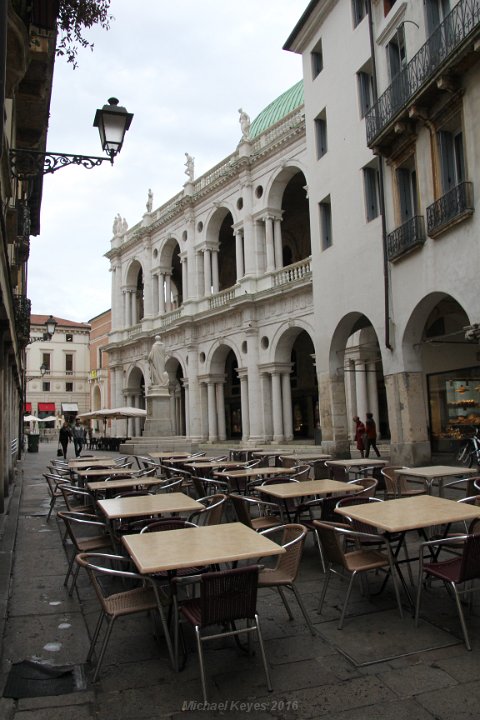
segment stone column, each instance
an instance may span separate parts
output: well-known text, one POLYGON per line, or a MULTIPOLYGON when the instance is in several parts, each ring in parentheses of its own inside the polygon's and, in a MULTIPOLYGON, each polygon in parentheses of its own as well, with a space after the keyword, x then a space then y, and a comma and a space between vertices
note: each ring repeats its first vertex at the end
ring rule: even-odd
POLYGON ((174 435, 178 435, 178 432, 176 420, 176 415, 175 394, 174 389, 171 389, 169 397, 170 411, 170 416, 172 420, 172 430, 174 435))
POLYGON ((371 361, 366 364, 368 404, 368 411, 372 413, 377 427, 377 435, 380 439, 379 416, 378 391, 376 375, 376 363, 371 361))
POLYGON ((261 374, 261 392, 263 411, 263 440, 266 442, 272 439, 273 435, 272 408, 272 399, 271 376, 266 372, 261 374))
POLYGON ((249 401, 248 396, 248 377, 245 373, 240 375, 241 397, 241 406, 242 428, 242 439, 244 442, 248 440, 250 435, 249 401))
POLYGON ((265 232, 266 254, 267 261, 266 272, 273 272, 275 269, 274 244, 273 233, 273 219, 269 216, 264 217, 265 227, 265 232))
POLYGON ((172 300, 171 277, 171 273, 167 272, 165 275, 165 290, 166 308, 166 312, 170 312, 172 309, 172 300))
POLYGON ((136 296, 136 289, 134 289, 130 291, 131 313, 132 321, 132 325, 136 325, 138 322, 137 301, 136 296))
POLYGON ((218 250, 211 250, 212 274, 212 293, 219 293, 219 278, 218 255, 218 250))
POLYGON ((123 292, 123 304, 124 312, 123 310, 124 318, 124 327, 130 327, 132 323, 131 322, 131 314, 130 297, 130 293, 126 288, 123 292))
POLYGON ((165 301, 165 272, 161 272, 159 275, 159 293, 158 297, 159 303, 159 314, 164 315, 166 310, 165 301))
MULTIPOLYGON (((355 365, 353 359, 345 360, 345 390, 346 394, 347 416, 349 420, 358 415, 357 405, 356 384, 355 365)), ((353 422, 349 426, 349 438, 354 439, 355 434, 355 430, 353 422)))
POLYGON ((218 429, 216 407, 216 398, 215 383, 212 381, 208 381, 207 385, 208 399, 208 438, 210 442, 216 442, 218 439, 218 429))
POLYGON ((277 270, 283 268, 283 249, 282 245, 281 222, 281 218, 275 218, 273 222, 274 222, 274 226, 273 230, 274 234, 275 264, 275 267, 277 270))
POLYGON ((385 381, 389 414, 389 425, 391 434, 390 453, 391 463, 401 465, 418 465, 431 463, 431 449, 428 432, 428 402, 425 391, 425 382, 423 372, 404 372, 385 376, 385 381))
POLYGON ((244 255, 243 240, 243 236, 242 232, 238 231, 235 233, 236 249, 236 277, 237 283, 244 275, 244 255))
POLYGON ((294 436, 293 429, 292 407, 290 377, 290 373, 285 372, 281 374, 282 386, 283 416, 285 441, 289 441, 292 440, 294 436))
POLYGON ((281 377, 279 371, 274 371, 271 373, 272 391, 272 404, 273 426, 273 441, 278 443, 283 442, 284 438, 283 413, 281 387, 281 377))
POLYGON ((182 293, 183 303, 189 297, 188 278, 188 261, 186 255, 181 257, 182 282, 182 293))
POLYGON ((226 441, 226 430, 225 411, 224 388, 224 383, 219 381, 216 385, 216 411, 218 427, 218 437, 219 441, 226 441))
POLYGON ((211 250, 205 247, 204 251, 204 296, 207 297, 211 295, 212 289, 211 257, 211 250))
POLYGON ((368 402, 366 367, 364 360, 355 360, 356 397, 357 403, 358 415, 364 423, 366 414, 369 411, 368 402))

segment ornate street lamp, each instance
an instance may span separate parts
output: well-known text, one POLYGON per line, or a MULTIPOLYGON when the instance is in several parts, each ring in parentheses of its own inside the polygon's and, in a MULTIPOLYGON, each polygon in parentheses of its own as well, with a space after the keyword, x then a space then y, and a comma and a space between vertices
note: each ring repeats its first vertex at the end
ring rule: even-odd
POLYGON ((42 336, 38 337, 29 338, 27 345, 39 341, 50 341, 55 332, 56 327, 58 323, 51 314, 44 323, 45 331, 42 336))
POLYGON ((72 154, 44 152, 20 148, 11 149, 9 154, 12 176, 19 178, 24 178, 41 174, 45 175, 71 164, 77 164, 89 169, 100 165, 107 160, 113 163, 115 157, 121 150, 126 132, 129 128, 134 115, 128 112, 126 108, 118 105, 118 99, 110 98, 107 104, 96 111, 93 125, 98 128, 102 147, 108 157, 87 156, 72 154))

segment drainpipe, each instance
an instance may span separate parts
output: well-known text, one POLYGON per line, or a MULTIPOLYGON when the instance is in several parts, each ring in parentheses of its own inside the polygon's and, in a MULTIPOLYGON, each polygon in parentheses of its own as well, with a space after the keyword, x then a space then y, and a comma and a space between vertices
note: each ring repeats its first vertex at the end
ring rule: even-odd
MULTIPOLYGON (((385 334, 384 341, 387 349, 393 350, 390 340, 390 292, 389 265, 387 251, 387 237, 385 211, 384 172, 384 166, 383 157, 379 154, 379 193, 380 209, 382 229, 383 272, 384 278, 384 312, 385 334)), ((373 27, 371 0, 367 0, 367 8, 369 24, 369 35, 373 75, 373 86, 374 104, 378 101, 376 60, 373 27)))

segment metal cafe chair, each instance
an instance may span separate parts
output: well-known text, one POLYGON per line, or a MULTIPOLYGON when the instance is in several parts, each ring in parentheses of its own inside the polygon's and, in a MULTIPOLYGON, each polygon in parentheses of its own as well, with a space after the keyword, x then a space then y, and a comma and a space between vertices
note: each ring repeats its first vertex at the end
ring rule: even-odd
POLYGON ((466 647, 470 652, 471 646, 462 606, 461 597, 480 590, 480 586, 473 584, 480 576, 480 521, 476 519, 471 522, 468 534, 456 536, 455 541, 459 554, 455 556, 449 555, 448 559, 438 560, 438 556, 443 546, 451 547, 453 538, 449 537, 444 539, 427 541, 420 544, 419 575, 415 614, 415 623, 418 625, 424 576, 441 580, 447 589, 453 592, 466 647), (426 551, 435 558, 432 562, 425 562, 425 555, 426 551))
POLYGON ((258 639, 267 683, 268 690, 272 692, 272 688, 257 609, 257 598, 259 567, 255 565, 208 573, 197 576, 172 579, 172 584, 175 612, 175 654, 177 669, 179 664, 179 654, 180 616, 194 628, 199 661, 204 702, 208 702, 208 698, 203 650, 203 644, 208 641, 223 637, 233 637, 238 641, 238 636, 255 633, 258 639), (178 600, 178 586, 193 582, 199 585, 199 596, 178 600), (222 630, 205 634, 205 630, 216 625, 222 626, 222 630), (245 619, 245 625, 238 627, 237 622, 245 619))
POLYGON ((89 663, 94 653, 104 619, 107 620, 107 627, 102 641, 92 681, 96 682, 115 621, 119 618, 143 612, 150 614, 154 613, 159 616, 172 666, 175 666, 173 650, 164 612, 164 608, 170 606, 170 599, 154 579, 146 575, 142 575, 126 570, 117 569, 123 565, 131 566, 131 559, 120 555, 96 553, 79 553, 76 557, 76 561, 79 567, 83 567, 87 572, 100 604, 100 613, 86 660, 89 663), (118 592, 109 593, 106 583, 101 581, 104 576, 123 581, 118 592), (133 588, 125 590, 125 584, 128 580, 136 584, 133 588))

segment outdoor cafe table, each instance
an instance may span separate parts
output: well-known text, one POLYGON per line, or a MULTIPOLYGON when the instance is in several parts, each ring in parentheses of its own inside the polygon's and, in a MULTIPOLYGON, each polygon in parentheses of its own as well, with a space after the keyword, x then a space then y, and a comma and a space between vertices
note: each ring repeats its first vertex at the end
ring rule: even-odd
POLYGON ((103 457, 97 457, 93 458, 79 458, 74 460, 72 459, 68 462, 69 469, 76 471, 77 470, 84 469, 88 467, 116 467, 117 463, 111 458, 103 457))
POLYGON ((452 466, 437 465, 433 466, 417 467, 412 468, 408 467, 399 468, 394 471, 397 476, 404 475, 411 477, 418 477, 424 480, 427 491, 431 493, 432 488, 434 481, 438 481, 439 492, 439 496, 443 497, 444 493, 443 482, 444 478, 455 476, 464 477, 470 475, 474 475, 478 474, 478 469, 474 468, 467 468, 459 466, 452 466))
POLYGON ((237 489, 240 493, 240 481, 246 481, 252 478, 258 478, 270 476, 284 476, 289 473, 285 468, 279 467, 254 467, 252 468, 245 468, 236 470, 214 471, 214 477, 227 480, 229 482, 233 481, 237 484, 237 489))
POLYGON ((155 515, 167 513, 169 514, 186 512, 191 513, 195 511, 204 509, 203 505, 186 494, 179 492, 174 492, 170 493, 163 493, 152 495, 145 495, 129 497, 105 499, 99 500, 97 504, 108 520, 112 520, 155 515))
MULTIPOLYGON (((421 530, 441 525, 448 525, 452 523, 471 520, 480 517, 480 507, 454 501, 447 499, 429 495, 419 495, 415 497, 393 499, 383 502, 368 503, 345 507, 337 508, 336 512, 341 515, 349 517, 383 531, 388 535, 395 533, 400 533, 404 536, 409 530, 421 530)), ((413 608, 413 601, 397 562, 397 569, 407 597, 413 608)), ((398 555, 402 543, 398 543, 395 555, 395 560, 398 555)))
POLYGON ((158 478, 146 477, 132 477, 120 479, 86 482, 87 489, 95 495, 110 492, 117 492, 141 486, 143 488, 147 488, 158 486, 162 484, 162 480, 158 478))
POLYGON ((183 460, 186 458, 192 458, 192 452, 179 452, 171 451, 173 452, 159 451, 148 452, 149 457, 160 460, 167 459, 176 460, 174 459, 183 460))
POLYGON ((222 468, 227 469, 238 469, 243 467, 245 463, 238 461, 198 461, 194 462, 188 462, 183 464, 184 469, 188 470, 192 470, 196 473, 208 474, 213 470, 218 470, 222 468))
POLYGON ((322 475, 317 478, 317 472, 319 475, 319 468, 324 468, 324 464, 326 460, 330 460, 332 456, 328 454, 316 453, 293 453, 295 454, 282 455, 283 467, 290 467, 295 465, 306 464, 312 468, 310 475, 312 475, 314 479, 321 479, 322 475))
POLYGON ((77 471, 77 475, 82 479, 91 478, 101 478, 112 477, 116 478, 127 477, 132 477, 132 470, 128 468, 120 468, 116 465, 115 467, 105 468, 106 467, 87 469, 77 471))
POLYGON ((383 502, 368 503, 345 507, 336 509, 336 512, 372 526, 389 533, 404 533, 410 530, 416 530, 468 520, 480 517, 480 507, 430 495, 419 495, 415 497, 393 499, 383 502))
POLYGON ((380 459, 360 458, 352 459, 328 460, 328 466, 343 468, 346 474, 350 471, 356 474, 368 467, 379 468, 383 467, 388 464, 386 460, 380 459))
POLYGON ((361 485, 351 484, 339 481, 328 479, 320 479, 316 480, 308 480, 301 482, 291 482, 260 486, 261 493, 284 502, 287 515, 289 517, 288 501, 309 496, 322 496, 338 493, 342 494, 359 492, 364 489, 361 485))
POLYGON ((317 480, 309 480, 302 482, 290 482, 261 486, 261 493, 283 500, 287 500, 315 495, 328 495, 334 493, 353 493, 361 491, 364 489, 361 485, 351 484, 329 479, 319 479, 317 480))
POLYGON ((140 573, 147 574, 178 570, 182 568, 199 567, 216 564, 256 559, 262 557, 279 555, 285 551, 281 546, 251 529, 241 523, 223 523, 216 525, 139 534, 123 535, 122 541, 140 573))

